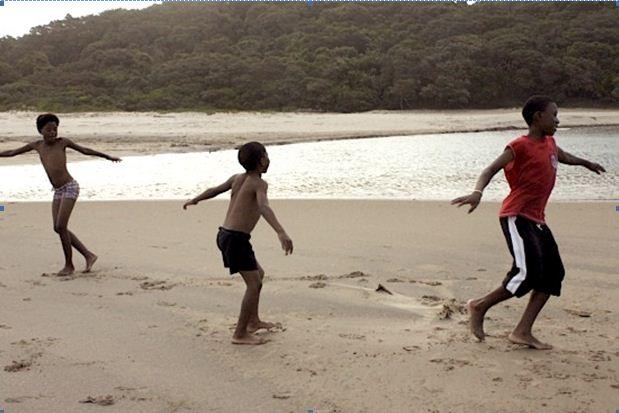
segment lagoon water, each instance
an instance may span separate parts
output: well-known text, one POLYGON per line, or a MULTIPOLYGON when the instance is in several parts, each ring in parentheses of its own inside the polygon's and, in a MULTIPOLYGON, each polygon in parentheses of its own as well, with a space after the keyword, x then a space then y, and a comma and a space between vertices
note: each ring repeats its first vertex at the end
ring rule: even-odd
MULTIPOLYGON (((390 199, 447 200, 471 191, 481 170, 496 158, 510 140, 518 136, 522 131, 441 134, 302 143, 267 147, 272 164, 265 178, 269 183, 269 197, 277 199, 390 199)), ((207 153, 165 154, 145 156, 127 156, 120 165, 97 159, 72 161, 83 156, 69 153, 69 171, 81 184, 80 200, 140 200, 185 199, 195 196, 208 187, 221 183, 231 175, 242 171, 234 150, 207 153)), ((581 167, 560 165, 556 185, 551 200, 619 200, 619 127, 597 127, 591 128, 559 129, 555 137, 558 144, 566 151, 601 163, 609 172, 599 176, 581 167)), ((48 201, 52 198, 51 187, 41 165, 0 166, 0 202, 23 201, 48 201)), ((484 200, 501 200, 509 190, 500 171, 485 192, 484 200)))

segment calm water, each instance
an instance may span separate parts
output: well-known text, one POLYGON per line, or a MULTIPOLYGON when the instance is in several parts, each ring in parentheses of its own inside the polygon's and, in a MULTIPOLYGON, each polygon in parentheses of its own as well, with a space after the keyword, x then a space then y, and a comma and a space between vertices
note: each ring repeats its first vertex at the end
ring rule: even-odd
MULTIPOLYGON (((357 199, 401 199, 446 200, 473 190, 478 174, 502 152, 507 142, 519 135, 522 131, 506 131, 412 136, 307 143, 268 147, 272 165, 265 177, 269 184, 270 198, 357 199)), ((208 187, 221 183, 231 175, 242 171, 236 160, 236 151, 125 157, 120 165, 100 160, 70 162, 69 171, 81 183, 81 200, 187 199, 196 195, 208 187)), ((607 128, 563 129, 556 133, 557 143, 566 151, 599 162, 609 171, 600 177, 583 168, 560 165, 552 200, 619 200, 619 127, 607 128)), ((0 166, 0 201, 49 201, 52 196, 49 183, 40 164, 39 165, 0 166)), ((500 200, 509 192, 503 173, 499 172, 486 191, 485 200, 500 200)), ((69 160, 83 157, 69 153, 69 160)))

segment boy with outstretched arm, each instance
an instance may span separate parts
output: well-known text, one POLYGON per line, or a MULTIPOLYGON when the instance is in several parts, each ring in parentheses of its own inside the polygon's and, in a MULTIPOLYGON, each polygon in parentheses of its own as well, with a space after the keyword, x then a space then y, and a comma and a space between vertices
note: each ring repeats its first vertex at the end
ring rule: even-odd
POLYGON ((268 202, 267 193, 267 184, 260 175, 267 172, 270 162, 265 147, 257 142, 250 142, 240 148, 238 154, 239 163, 245 168, 246 172, 231 177, 221 185, 209 189, 183 205, 183 209, 231 190, 231 197, 225 220, 217 235, 217 245, 222 254, 224 265, 233 274, 239 272, 246 283, 246 291, 243 299, 238 322, 232 338, 232 344, 264 344, 264 340, 253 333, 259 329, 271 329, 275 324, 261 321, 258 314, 259 301, 264 275, 264 271, 256 259, 250 241, 250 234, 261 216, 270 224, 277 234, 283 249, 287 255, 293 252, 293 243, 277 219, 268 202))
POLYGON ((68 230, 68 222, 72 211, 79 194, 79 185, 68 172, 66 165, 66 148, 70 148, 86 155, 97 156, 118 163, 120 159, 79 145, 66 138, 58 137, 58 131, 59 119, 55 114, 47 113, 38 116, 36 120, 37 129, 43 138, 17 149, 0 152, 0 157, 10 157, 22 154, 33 150, 37 152, 46 173, 53 187, 54 193, 52 206, 53 224, 54 231, 58 233, 61 241, 65 259, 65 266, 56 275, 65 276, 72 274, 75 270, 72 259, 72 247, 76 248, 85 258, 86 264, 84 272, 89 272, 94 264, 98 257, 93 253, 78 239, 74 233, 68 230))
POLYGON ((521 112, 529 127, 528 134, 511 141, 501 155, 481 173, 473 193, 454 199, 451 203, 460 206, 469 204, 469 214, 479 205, 485 187, 496 173, 503 168, 511 191, 503 202, 500 212, 500 223, 507 241, 509 250, 514 259, 512 267, 500 287, 480 298, 469 300, 467 306, 470 316, 470 330, 482 342, 485 337, 483 323, 486 312, 495 305, 514 296, 521 297, 532 291, 529 302, 519 323, 507 338, 512 342, 543 350, 552 349, 551 345, 540 341, 532 335, 532 326, 541 310, 551 295, 559 296, 565 272, 559 252, 552 233, 546 224, 544 210, 554 185, 558 163, 582 166, 598 174, 606 171, 601 165, 569 154, 556 145, 553 135, 559 125, 557 105, 549 97, 536 95, 528 99, 521 112))

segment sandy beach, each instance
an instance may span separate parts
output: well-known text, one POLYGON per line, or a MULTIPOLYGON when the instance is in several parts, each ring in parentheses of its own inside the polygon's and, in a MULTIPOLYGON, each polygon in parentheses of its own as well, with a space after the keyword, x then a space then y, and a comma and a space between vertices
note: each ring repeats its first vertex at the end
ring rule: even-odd
POLYGON ((464 302, 497 286, 512 262, 497 220, 498 203, 483 203, 472 216, 443 202, 349 201, 274 201, 272 205, 295 242, 295 253, 285 258, 271 229, 261 221, 251 241, 267 274, 260 307, 264 319, 282 323, 282 328, 261 334, 272 341, 259 347, 232 346, 229 342, 244 289, 241 279, 226 275, 213 239, 225 213, 226 202, 212 200, 184 213, 178 202, 78 202, 69 227, 101 257, 93 273, 66 278, 44 275, 62 268, 61 245, 51 227, 49 203, 8 204, 0 216, 3 246, 0 268, 0 296, 3 308, 0 320, 0 408, 8 412, 308 412, 507 412, 614 412, 619 406, 619 354, 617 324, 618 213, 612 203, 553 203, 548 208, 549 223, 559 243, 567 270, 562 297, 550 300, 535 326, 538 337, 555 345, 554 351, 540 352, 510 344, 505 337, 518 320, 526 301, 514 299, 492 311, 486 323, 488 341, 478 344, 468 333, 464 302), (375 291, 380 283, 393 294, 375 291))
MULTIPOLYGON (((248 112, 226 113, 132 113, 128 112, 68 113, 60 114, 60 135, 73 139, 77 142, 118 156, 144 154, 197 151, 210 151, 233 148, 244 142, 258 140, 266 144, 273 144, 354 138, 514 129, 522 129, 526 126, 518 108, 489 110, 419 111, 379 111, 347 114, 335 113, 258 113, 248 112)), ((34 123, 38 112, 0 112, 0 150, 12 149, 38 138, 34 123)), ((560 109, 561 127, 619 125, 619 110, 607 109, 560 109)), ((36 155, 31 154, 16 158, 4 160, 3 164, 37 162, 36 155)))

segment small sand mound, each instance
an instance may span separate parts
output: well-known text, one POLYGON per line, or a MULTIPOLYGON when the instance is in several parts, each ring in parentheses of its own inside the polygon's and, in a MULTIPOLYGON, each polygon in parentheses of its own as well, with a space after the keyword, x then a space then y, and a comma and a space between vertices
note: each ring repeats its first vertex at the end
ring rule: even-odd
POLYGON ((454 314, 465 314, 466 310, 464 305, 459 303, 455 299, 451 299, 443 303, 443 307, 441 311, 440 311, 438 315, 440 319, 451 319, 454 314))
POLYGON ((79 403, 89 403, 98 405, 102 406, 106 406, 113 405, 115 402, 114 397, 111 395, 107 395, 103 396, 89 396, 85 399, 84 400, 80 400, 79 403))

